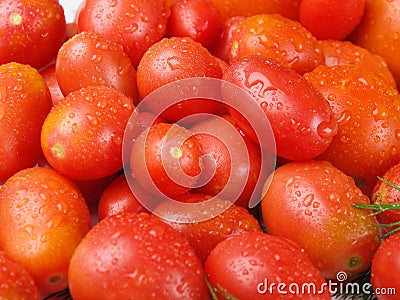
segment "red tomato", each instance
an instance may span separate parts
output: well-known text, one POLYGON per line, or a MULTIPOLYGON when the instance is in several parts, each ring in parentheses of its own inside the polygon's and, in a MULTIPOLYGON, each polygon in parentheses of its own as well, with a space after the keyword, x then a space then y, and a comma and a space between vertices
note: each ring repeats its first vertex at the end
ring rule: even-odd
POLYGON ((77 15, 77 22, 79 31, 86 31, 98 33, 121 44, 135 67, 139 64, 140 59, 147 49, 153 44, 163 38, 166 32, 167 22, 170 15, 170 7, 166 4, 165 0, 119 0, 115 2, 107 0, 85 0, 81 6, 77 15))
POLYGON ((37 167, 21 170, 7 180, 0 190, 0 246, 11 259, 22 264, 32 276, 38 289, 42 296, 63 290, 67 287, 67 273, 70 259, 75 249, 90 228, 90 215, 89 210, 82 195, 73 183, 52 169, 37 167))
POLYGON ((33 167, 42 155, 40 144, 40 133, 43 122, 50 110, 52 105, 52 101, 51 96, 45 82, 36 69, 29 66, 17 63, 8 63, 0 66, 0 131, 2 136, 0 146, 0 185, 8 178, 18 171, 28 167, 33 167))
POLYGON ((12 260, 8 257, 4 251, 0 251, 0 297, 3 299, 33 300, 39 300, 40 296, 37 288, 32 277, 23 265, 12 260))
POLYGON ((116 42, 94 33, 82 32, 74 36, 63 44, 58 53, 56 61, 56 75, 60 88, 64 95, 89 85, 105 85, 116 89, 133 99, 134 103, 137 103, 138 95, 136 80, 136 71, 131 61, 121 46, 116 42))
POLYGON ((63 174, 70 178, 80 180, 91 180, 109 176, 122 168, 122 141, 126 125, 135 108, 132 99, 112 88, 101 86, 88 86, 79 90, 72 92, 62 101, 56 104, 45 120, 42 130, 41 141, 43 152, 50 165, 63 174))
POLYGON ((142 132, 134 142, 130 154, 130 166, 133 174, 138 183, 146 190, 155 195, 160 195, 160 193, 166 196, 171 197, 186 193, 195 183, 200 172, 200 159, 202 155, 201 143, 194 137, 190 131, 179 125, 175 124, 160 123, 154 125, 142 132))
MULTIPOLYGON (((274 60, 257 56, 252 56, 239 59, 233 62, 224 74, 223 79, 239 86, 252 95, 257 104, 263 111, 270 123, 275 137, 278 156, 293 160, 304 160, 313 158, 325 151, 337 131, 337 126, 327 101, 315 88, 297 73, 274 60)), ((257 142, 258 138, 251 128, 251 123, 259 120, 245 120, 234 108, 228 107, 229 112, 236 120, 245 133, 257 142)))
POLYGON ((398 58, 398 50, 400 46, 400 40, 399 36, 400 30, 400 1, 374 0, 366 0, 365 9, 363 16, 360 23, 349 38, 352 41, 356 44, 369 50, 373 53, 380 55, 387 63, 395 78, 398 86, 400 82, 400 61, 398 58))
POLYGON ((398 91, 380 77, 365 69, 354 65, 331 66, 320 66, 305 77, 321 92, 328 101, 338 125, 338 133, 333 139, 327 150, 317 158, 329 161, 347 174, 355 178, 357 183, 367 195, 371 196, 371 191, 377 180, 377 176, 380 176, 393 165, 400 161, 400 96, 398 91))
POLYGON ((300 74, 311 71, 317 66, 323 63, 324 58, 322 52, 316 39, 309 31, 298 22, 284 17, 278 14, 261 14, 248 17, 238 25, 233 33, 231 43, 231 48, 229 56, 231 62, 239 58, 251 55, 259 55, 276 60, 300 74))
POLYGON ((302 25, 306 28, 318 39, 332 39, 341 40, 347 37, 356 27, 359 23, 363 15, 366 0, 302 0, 300 5, 299 14, 299 19, 302 25))
POLYGON ((66 38, 66 23, 63 8, 57 1, 49 0, 13 0, 9 1, 0 1, 0 27, 2 33, 0 47, 0 65, 9 62, 18 62, 24 64, 28 64, 36 68, 44 67, 47 64, 55 57, 59 48, 66 38))
POLYGON ((325 280, 304 252, 292 241, 260 232, 250 232, 231 237, 222 241, 212 250, 205 263, 205 268, 209 282, 215 288, 221 299, 232 299, 224 296, 224 290, 235 299, 274 299, 301 299, 305 298, 320 299, 331 299, 325 280), (302 287, 305 284, 316 287, 307 293, 307 289, 302 292, 302 287), (296 295, 296 286, 298 289, 296 295))
POLYGON ((171 7, 171 14, 168 21, 167 29, 167 33, 169 36, 184 37, 190 37, 195 41, 200 43, 207 48, 216 38, 221 27, 222 23, 220 12, 211 0, 176 0, 171 7))
POLYGON ((400 248, 400 233, 397 233, 384 240, 376 252, 372 261, 371 272, 371 281, 375 294, 379 300, 385 300, 398 299, 398 291, 400 291, 400 280, 397 274, 400 272, 400 256, 398 255, 400 248))
MULTIPOLYGON (((230 202, 215 198, 215 203, 211 205, 225 207, 229 207, 223 212, 212 218, 200 222, 186 223, 179 222, 180 220, 195 219, 198 214, 204 213, 204 209, 208 211, 216 208, 206 204, 193 207, 189 206, 187 210, 182 211, 179 206, 175 206, 173 202, 163 202, 155 208, 154 213, 156 215, 173 228, 184 235, 195 250, 198 257, 204 262, 212 249, 221 241, 232 236, 242 234, 246 232, 261 231, 261 228, 256 218, 248 212, 248 210, 233 204, 229 206, 230 202)), ((208 195, 187 193, 178 197, 176 200, 187 203, 197 203, 214 198, 208 195)))
POLYGON ((379 234, 374 217, 370 216, 368 211, 355 208, 353 204, 368 204, 369 200, 355 184, 354 180, 328 162, 320 161, 308 161, 306 162, 290 162, 279 167, 275 172, 261 202, 262 216, 267 231, 271 234, 285 237, 294 241, 301 247, 319 269, 324 277, 330 279, 336 279, 338 272, 346 272, 350 278, 368 269, 375 251, 379 244, 379 234))
POLYGON ((203 278, 204 272, 200 261, 186 239, 172 228, 155 217, 144 213, 137 214, 131 213, 121 213, 105 218, 93 227, 77 248, 71 260, 69 271, 69 288, 73 299, 165 299, 188 299, 192 300, 201 299, 208 300, 208 292, 203 278))
POLYGON ((60 101, 64 99, 64 96, 58 84, 58 83, 55 70, 55 63, 54 63, 47 66, 43 69, 40 72, 40 74, 45 81, 50 92, 53 105, 60 101))
MULTIPOLYGON (((152 45, 144 55, 137 69, 137 80, 140 97, 143 98, 164 85, 180 79, 195 77, 202 77, 221 78, 222 72, 220 65, 214 56, 204 47, 190 38, 173 37, 171 38, 166 38, 152 45)), ((214 113, 221 107, 219 102, 206 99, 190 99, 190 101, 182 101, 171 106, 161 113, 159 110, 160 105, 159 103, 160 99, 155 99, 158 101, 147 101, 146 103, 150 109, 169 121, 176 122, 184 117, 199 113, 214 113)))

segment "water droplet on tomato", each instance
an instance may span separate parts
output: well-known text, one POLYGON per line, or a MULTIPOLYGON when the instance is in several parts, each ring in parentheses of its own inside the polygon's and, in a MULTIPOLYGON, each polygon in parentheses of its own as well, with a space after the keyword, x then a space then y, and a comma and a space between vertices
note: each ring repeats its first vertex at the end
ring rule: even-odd
POLYGON ((375 121, 380 121, 386 119, 388 117, 388 113, 386 109, 383 104, 379 103, 375 103, 375 107, 372 113, 373 113, 373 118, 374 116, 375 121))
POLYGON ((307 207, 312 205, 314 199, 314 195, 313 194, 309 194, 304 198, 303 203, 303 205, 307 207))
POLYGON ((329 140, 330 139, 335 135, 336 135, 338 127, 336 121, 332 119, 330 122, 322 122, 318 125, 317 130, 318 135, 323 139, 329 140))
POLYGON ((6 113, 6 109, 4 107, 0 107, 0 120, 4 117, 6 113))
POLYGON ((85 117, 91 125, 96 126, 98 125, 98 121, 96 117, 89 114, 88 114, 86 115, 85 116, 85 117))
POLYGON ((25 198, 21 200, 21 202, 20 200, 16 206, 17 208, 21 208, 25 206, 25 205, 29 203, 30 199, 29 198, 25 198))
POLYGON ((343 126, 345 124, 350 121, 351 117, 350 111, 346 110, 344 110, 341 114, 337 120, 337 124, 338 122, 339 126, 343 126))
POLYGON ((400 130, 398 129, 396 129, 395 132, 395 136, 396 140, 400 141, 400 130))
POLYGON ((78 131, 78 127, 77 123, 73 123, 71 126, 71 129, 73 133, 77 133, 78 131))

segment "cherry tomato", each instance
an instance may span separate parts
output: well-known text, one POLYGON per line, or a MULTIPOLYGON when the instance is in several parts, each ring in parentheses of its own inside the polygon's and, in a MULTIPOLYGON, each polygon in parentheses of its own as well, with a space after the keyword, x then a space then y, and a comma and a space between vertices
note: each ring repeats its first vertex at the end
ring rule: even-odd
POLYGON ((284 17, 278 14, 261 14, 248 17, 237 26, 232 35, 231 46, 229 57, 231 62, 236 59, 251 55, 260 55, 277 60, 284 65, 294 70, 300 74, 311 71, 317 66, 323 63, 324 58, 322 52, 316 39, 311 33, 298 22, 284 17))
POLYGON ((221 299, 229 299, 225 293, 237 299, 296 299, 308 297, 315 299, 331 299, 325 280, 304 252, 292 241, 260 232, 250 232, 231 237, 222 241, 212 250, 205 263, 205 268, 209 282, 215 288, 221 299), (315 290, 309 290, 307 296, 307 290, 302 291, 302 284, 315 285, 315 290), (292 289, 294 286, 299 288, 296 293, 296 288, 292 289))
POLYGON ((211 0, 176 0, 171 7, 171 14, 168 21, 167 29, 167 33, 169 36, 184 37, 190 37, 195 41, 200 43, 207 48, 216 38, 221 27, 222 23, 220 12, 211 0))
POLYGON ((28 64, 36 68, 44 67, 47 64, 55 57, 59 48, 66 38, 66 23, 63 8, 57 1, 49 0, 12 0, 10 1, 0 1, 0 27, 2 33, 0 47, 0 65, 5 63, 14 62, 18 62, 24 64, 28 64))
POLYGON ((115 2, 107 0, 86 0, 82 4, 77 14, 77 21, 79 32, 86 31, 100 34, 121 44, 135 67, 139 64, 140 59, 147 49, 153 44, 163 38, 166 33, 167 24, 170 13, 170 9, 165 0, 119 0, 115 2))
POLYGON ((381 175, 400 160, 400 96, 398 91, 380 77, 366 69, 353 65, 343 65, 341 66, 321 66, 305 76, 324 96, 328 100, 335 118, 338 124, 338 133, 333 139, 327 150, 317 158, 323 160, 328 160, 345 173, 355 178, 357 183, 367 195, 371 196, 371 191, 377 180, 377 176, 381 175))
POLYGON ((53 64, 50 64, 40 71, 40 74, 45 81, 47 86, 48 87, 50 92, 53 105, 60 101, 64 99, 64 96, 59 86, 56 75, 55 68, 55 63, 51 63, 53 64))
POLYGON ((380 237, 374 217, 370 216, 369 211, 355 208, 353 204, 369 204, 369 199, 355 184, 354 180, 328 162, 322 161, 307 161, 305 162, 289 162, 279 167, 274 173, 269 186, 262 199, 261 205, 263 221, 269 233, 291 239, 301 247, 321 272, 324 277, 330 279, 336 279, 338 272, 346 272, 349 278, 368 269, 375 251, 379 244, 380 237), (301 234, 298 233, 301 227, 301 234))
POLYGON ((152 215, 144 213, 137 214, 125 212, 106 217, 92 228, 77 248, 71 260, 69 271, 69 288, 73 299, 157 299, 188 299, 192 300, 201 299, 208 300, 208 292, 203 278, 204 272, 200 261, 186 239, 172 228, 152 215))
POLYGON ((83 197, 75 185, 65 177, 48 168, 34 167, 20 171, 8 179, 0 190, 0 246, 11 259, 22 264, 32 276, 41 295, 45 296, 67 288, 67 273, 70 259, 75 249, 90 228, 90 213, 83 197))
POLYGON ((136 80, 136 71, 131 61, 121 46, 116 42, 94 33, 83 32, 73 36, 73 37, 63 44, 58 53, 56 61, 56 75, 59 86, 64 95, 89 85, 105 85, 116 89, 133 99, 134 103, 137 103, 138 94, 136 80))
POLYGON ((306 28, 318 39, 332 39, 341 40, 347 37, 356 27, 359 23, 363 15, 366 0, 302 0, 299 9, 299 19, 302 25, 306 28))
POLYGON ((23 265, 10 259, 4 251, 0 251, 0 297, 3 299, 35 300, 39 300, 40 298, 39 292, 36 286, 32 277, 23 265))
POLYGON ((40 144, 40 133, 44 120, 51 109, 52 101, 50 93, 45 82, 36 69, 27 65, 16 63, 8 63, 0 66, 0 131, 2 136, 0 146, 0 184, 16 172, 28 167, 33 167, 42 155, 40 144))
POLYGON ((91 180, 109 176, 122 168, 122 141, 125 128, 129 119, 135 108, 131 98, 112 88, 104 86, 88 86, 70 93, 64 100, 57 103, 47 117, 43 125, 41 136, 41 142, 44 155, 51 166, 69 178, 80 180, 91 180))
MULTIPOLYGON (((223 79, 239 86, 251 94, 270 122, 275 137, 278 156, 293 160, 304 160, 313 158, 325 151, 328 147, 337 130, 337 125, 327 101, 315 88, 297 73, 274 60, 257 56, 240 58, 232 63, 224 74, 223 79)), ((255 119, 247 121, 233 108, 228 107, 228 111, 236 120, 244 132, 257 142, 258 140, 249 122, 259 122, 255 119)))

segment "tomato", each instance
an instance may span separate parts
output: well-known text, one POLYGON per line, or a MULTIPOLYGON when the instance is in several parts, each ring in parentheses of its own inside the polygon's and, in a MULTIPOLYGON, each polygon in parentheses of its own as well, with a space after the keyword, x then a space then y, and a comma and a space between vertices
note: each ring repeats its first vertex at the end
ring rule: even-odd
POLYGON ((397 294, 400 289, 400 281, 397 275, 400 269, 400 261, 398 253, 400 246, 400 233, 397 233, 384 240, 378 249, 372 261, 371 272, 371 282, 376 295, 379 300, 399 299, 397 294))
MULTIPOLYGON (((278 156, 293 160, 304 160, 313 158, 325 151, 336 133, 337 126, 327 101, 316 89, 296 72, 274 60, 257 56, 252 56, 239 59, 233 62, 224 74, 223 79, 239 86, 252 95, 257 104, 263 111, 270 123, 275 137, 278 156)), ((244 132, 257 142, 257 138, 249 122, 260 122, 256 119, 247 121, 233 108, 228 107, 228 111, 236 120, 244 132)))
POLYGON ((140 134, 138 138, 133 143, 130 153, 130 167, 133 174, 138 183, 147 191, 155 195, 160 195, 160 193, 168 197, 176 196, 188 192, 197 181, 197 177, 200 173, 200 159, 202 155, 202 150, 201 145, 189 130, 177 124, 160 123, 151 126, 140 134))
POLYGON ((205 263, 205 268, 209 282, 220 294, 218 299, 231 299, 223 296, 223 290, 237 299, 298 299, 308 297, 315 299, 331 299, 326 282, 317 269, 311 262, 305 253, 296 245, 292 241, 260 232, 250 232, 231 237, 222 241, 212 250, 205 263), (315 289, 306 290, 302 289, 303 284, 314 285, 315 289))
MULTIPOLYGON (((132 192, 124 174, 118 176, 114 181, 107 186, 101 195, 98 205, 98 216, 99 220, 103 219, 107 216, 116 214, 120 212, 143 212, 147 211, 146 209, 139 201, 132 192)), ((136 186, 135 190, 141 187, 136 186)))
POLYGON ((216 38, 218 34, 222 24, 220 13, 216 6, 215 6, 211 0, 176 0, 171 7, 171 14, 168 21, 167 29, 167 33, 169 36, 184 37, 190 37, 195 41, 200 43, 207 48, 216 38))
POLYGON ((55 69, 55 63, 51 63, 53 64, 50 64, 40 71, 40 74, 46 83, 47 86, 50 92, 53 105, 60 101, 64 99, 64 96, 59 86, 56 75, 55 69))
POLYGON ((65 289, 67 285, 67 273, 70 259, 75 249, 90 228, 90 213, 83 197, 80 192, 72 182, 52 169, 37 167, 21 170, 7 180, 0 190, 0 246, 11 259, 22 264, 32 276, 41 295, 44 296, 65 289))
POLYGON ((59 48, 66 38, 66 23, 63 8, 58 2, 50 0, 13 0, 11 1, 0 1, 0 26, 2 34, 0 45, 0 65, 5 63, 14 62, 18 62, 24 64, 28 64, 36 68, 44 67, 47 64, 55 57, 59 48))
POLYGON ((136 81, 136 71, 131 61, 121 46, 116 42, 94 33, 83 32, 73 36, 73 37, 63 44, 58 53, 56 61, 56 75, 59 86, 64 95, 89 85, 105 85, 116 89, 133 99, 136 104, 138 96, 136 81))
POLYGON ((211 0, 217 6, 221 13, 224 20, 236 16, 252 16, 257 14, 266 13, 278 13, 286 17, 293 19, 298 19, 299 9, 300 4, 301 0, 277 0, 271 1, 257 0, 253 1, 233 0, 211 0))
POLYGON ((37 288, 32 277, 23 265, 10 259, 4 251, 0 251, 0 295, 2 299, 8 299, 31 300, 39 300, 40 296, 37 288))
POLYGON ((369 199, 355 184, 354 180, 328 162, 322 161, 307 161, 305 162, 289 162, 279 167, 275 172, 261 202, 262 216, 267 231, 271 234, 285 237, 294 241, 300 246, 327 279, 336 279, 338 272, 346 272, 350 278, 368 269, 375 251, 379 244, 379 234, 374 217, 370 216, 368 211, 355 208, 353 204, 369 204, 369 199), (298 233, 301 227, 301 234, 298 233))
POLYGON ((144 213, 120 213, 105 218, 93 227, 77 248, 71 260, 69 271, 69 288, 73 299, 192 299, 208 299, 208 292, 203 278, 204 272, 200 261, 186 239, 169 226, 152 215, 144 213))
POLYGON ((400 33, 400 4, 398 1, 376 0, 366 0, 365 11, 360 23, 350 36, 349 39, 358 45, 367 49, 373 53, 380 55, 386 61, 396 80, 398 85, 400 81, 400 62, 398 59, 398 50, 400 46, 399 31, 400 33))
POLYGON ((40 145, 40 133, 43 122, 50 110, 52 105, 51 96, 45 82, 36 69, 27 65, 16 63, 8 63, 0 66, 0 131, 2 136, 0 146, 0 184, 15 173, 25 168, 34 166, 41 156, 42 153, 40 145))
POLYGON ((139 64, 141 57, 150 46, 165 36, 168 19, 170 15, 170 7, 166 4, 165 0, 119 0, 115 2, 107 0, 87 0, 82 3, 77 14, 77 21, 79 32, 86 31, 98 33, 121 44, 135 67, 139 64))
POLYGON ((363 15, 366 1, 367 0, 302 0, 299 9, 299 19, 302 25, 306 28, 318 39, 332 39, 341 40, 347 37, 356 27, 359 23, 363 15))
POLYGON ((328 100, 338 125, 338 133, 333 139, 327 150, 317 158, 329 161, 348 175, 353 176, 364 192, 369 196, 377 180, 377 176, 381 175, 400 160, 400 118, 399 114, 400 106, 400 96, 398 91, 380 77, 363 68, 353 65, 331 66, 321 66, 305 76, 324 96, 328 100))
POLYGON ((41 141, 43 152, 45 157, 52 167, 71 179, 84 180, 91 180, 109 176, 122 168, 122 141, 125 128, 129 119, 135 108, 131 98, 112 88, 104 86, 88 86, 79 90, 72 92, 62 101, 58 102, 47 116, 42 128, 41 141))
MULTIPOLYGON (((172 203, 168 202, 162 202, 154 209, 154 214, 160 217, 166 223, 186 237, 191 245, 195 250, 198 257, 204 262, 212 249, 221 241, 232 236, 238 235, 246 232, 261 231, 261 228, 256 218, 249 213, 247 209, 238 206, 234 204, 230 205, 225 211, 212 218, 200 222, 186 223, 178 222, 181 220, 195 218, 197 214, 204 213, 204 209, 208 207, 207 204, 188 208, 186 211, 182 211, 172 203)), ((175 199, 187 203, 197 203, 211 199, 212 196, 201 194, 193 194, 187 193, 175 199)), ((228 205, 229 201, 224 201, 216 198, 215 206, 221 205, 221 207, 228 205), (219 201, 227 203, 219 203, 219 201)), ((212 209, 213 205, 208 208, 212 209)))
POLYGON ((396 88, 396 82, 385 60, 380 56, 371 52, 366 49, 356 45, 349 41, 340 41, 329 39, 327 40, 320 40, 319 43, 325 57, 325 65, 329 66, 351 64, 355 64, 368 69, 375 74, 379 75, 395 88, 396 88))
POLYGON ((317 66, 323 63, 324 58, 320 48, 316 39, 311 33, 298 22, 289 19, 277 14, 261 14, 248 17, 237 26, 232 35, 231 46, 229 57, 231 62, 239 58, 251 55, 259 55, 277 60, 277 61, 301 74, 311 71, 317 66))
MULTIPOLYGON (((152 45, 144 55, 137 69, 137 79, 139 94, 142 99, 162 86, 180 79, 195 77, 201 77, 222 78, 222 71, 220 65, 214 56, 204 47, 190 38, 173 37, 171 38, 166 38, 152 45)), ((214 113, 221 107, 219 102, 208 99, 195 98, 188 101, 182 101, 171 106, 161 113, 159 110, 160 105, 159 103, 160 99, 155 99, 158 101, 147 101, 146 103, 152 111, 169 121, 176 122, 187 116, 198 113, 214 113)))

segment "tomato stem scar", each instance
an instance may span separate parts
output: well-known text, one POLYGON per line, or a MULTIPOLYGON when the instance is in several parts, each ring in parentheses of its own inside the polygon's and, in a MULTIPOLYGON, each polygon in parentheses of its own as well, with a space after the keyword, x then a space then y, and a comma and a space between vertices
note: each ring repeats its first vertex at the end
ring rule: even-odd
POLYGON ((10 22, 15 25, 20 25, 22 22, 22 16, 18 13, 11 13, 10 17, 9 18, 10 22))

